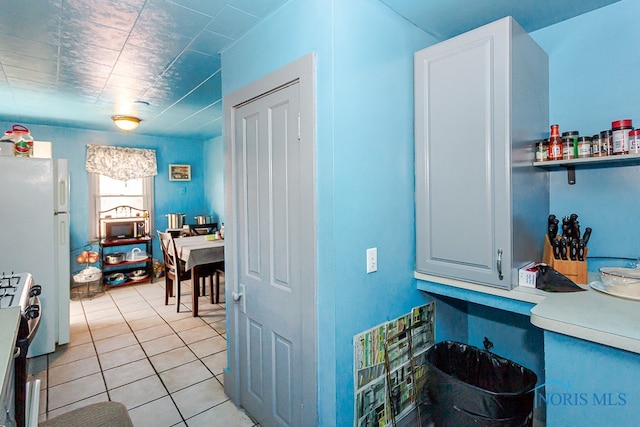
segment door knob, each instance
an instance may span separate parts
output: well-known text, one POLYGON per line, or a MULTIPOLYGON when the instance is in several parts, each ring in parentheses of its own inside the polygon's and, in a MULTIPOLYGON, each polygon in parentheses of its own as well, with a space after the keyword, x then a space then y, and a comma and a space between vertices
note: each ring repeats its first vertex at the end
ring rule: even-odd
POLYGON ((234 302, 238 302, 242 297, 244 295, 243 292, 234 292, 236 291, 232 292, 232 297, 234 302))

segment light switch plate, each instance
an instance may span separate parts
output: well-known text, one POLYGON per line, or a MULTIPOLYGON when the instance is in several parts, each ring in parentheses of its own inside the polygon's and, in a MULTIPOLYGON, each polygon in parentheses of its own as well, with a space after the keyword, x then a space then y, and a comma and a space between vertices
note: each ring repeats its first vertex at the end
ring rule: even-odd
POLYGON ((366 252, 366 261, 367 273, 372 273, 377 271, 377 248, 368 248, 366 252))

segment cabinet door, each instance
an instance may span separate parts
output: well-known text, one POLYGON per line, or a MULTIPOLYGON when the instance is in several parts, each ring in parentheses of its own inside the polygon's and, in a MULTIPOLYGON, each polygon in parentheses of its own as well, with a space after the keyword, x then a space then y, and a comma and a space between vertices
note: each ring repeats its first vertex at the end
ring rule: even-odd
POLYGON ((509 288, 511 259, 510 236, 509 172, 509 27, 508 22, 499 21, 420 51, 415 54, 416 152, 416 227, 417 231, 416 270, 420 272, 509 288), (498 272, 499 251, 501 255, 503 278, 498 272))

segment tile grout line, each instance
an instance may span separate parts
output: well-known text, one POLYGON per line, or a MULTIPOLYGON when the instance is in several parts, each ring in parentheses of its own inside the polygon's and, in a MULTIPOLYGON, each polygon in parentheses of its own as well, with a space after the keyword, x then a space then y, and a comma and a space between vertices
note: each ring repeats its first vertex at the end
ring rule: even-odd
MULTIPOLYGON (((132 333, 137 343, 144 353, 146 359, 151 366, 156 376, 157 376, 171 400, 179 415, 183 422, 186 423, 186 420, 176 403, 166 384, 162 379, 158 371, 151 361, 150 357, 132 327, 130 323, 135 320, 139 320, 144 318, 128 320, 117 299, 109 292, 107 292, 110 303, 109 305, 113 304, 124 320, 130 333, 132 333)), ((177 331, 170 321, 165 318, 157 309, 157 307, 139 288, 134 288, 135 294, 141 297, 155 313, 154 315, 162 319, 162 325, 168 325, 173 333, 171 335, 175 334, 189 351, 195 356, 196 360, 200 361, 205 368, 212 376, 220 386, 224 387, 217 375, 203 362, 203 358, 198 356, 189 346, 189 344, 178 333, 184 331, 177 331)), ((88 313, 91 313, 91 308, 86 306, 87 305, 81 300, 79 304, 82 310, 83 320, 87 330, 88 331, 98 364, 108 400, 111 400, 111 396, 110 391, 107 385, 105 374, 105 370, 101 361, 96 342, 101 340, 95 340, 95 331, 102 328, 92 328, 88 318, 88 313)), ((50 410, 49 404, 50 388, 50 375, 49 371, 50 367, 50 359, 48 354, 47 356, 47 370, 46 374, 47 378, 47 395, 45 409, 45 413, 48 417, 50 410)), ((202 326, 208 326, 216 334, 215 336, 222 338, 226 343, 226 339, 212 324, 220 321, 210 323, 203 319, 202 319, 202 326)), ((213 406, 193 415, 188 418, 192 418, 200 414, 229 401, 228 397, 227 399, 213 406)), ((164 396, 134 407, 129 409, 134 409, 136 408, 163 398, 164 396)), ((204 380, 174 391, 174 393, 205 381, 204 380)), ((59 408, 55 408, 56 410, 78 402, 72 402, 67 405, 64 405, 59 408)), ((213 305, 223 309, 225 308, 219 303, 213 305)), ((100 393, 86 397, 85 399, 99 395, 100 393)), ((121 387, 132 383, 127 383, 114 388, 121 387)), ((141 379, 151 378, 154 375, 149 375, 149 376, 141 379)), ((126 363, 120 366, 126 366, 129 363, 126 363)), ((111 351, 117 351, 122 349, 115 349, 111 351)), ((179 321, 184 319, 177 319, 174 321, 179 321)), ((107 337, 105 339, 114 338, 112 337, 107 337)), ((162 288, 162 286, 157 286, 158 288, 162 288)), ((195 341, 190 344, 198 342, 199 341, 195 341)), ((87 359, 85 358, 81 358, 80 360, 87 359)), ((110 368, 115 370, 116 367, 110 368)), ((139 330, 143 330, 148 328, 144 328, 139 330)), ((211 356, 210 354, 205 357, 211 356)), ((185 308, 189 308, 186 305, 185 308)), ((146 317, 152 317, 151 315, 146 317)), ((89 356, 89 358, 95 356, 89 356)), ((76 362, 74 361, 66 363, 76 362)), ((161 352, 161 354, 166 352, 161 352)), ((217 354, 218 352, 212 354, 217 354)))
MULTIPOLYGON (((151 361, 150 357, 138 337, 133 330, 132 331, 133 335, 140 346, 142 350, 146 357, 146 359, 151 366, 156 375, 165 389, 174 406, 178 412, 181 418, 182 422, 186 423, 186 419, 174 399, 171 393, 156 368, 151 361)), ((193 351, 186 342, 179 334, 174 328, 169 321, 162 316, 160 312, 158 312, 153 304, 149 304, 151 308, 164 322, 164 324, 168 325, 176 336, 181 340, 186 348, 195 356, 197 360, 201 362, 204 366, 212 375, 219 384, 219 381, 210 369, 203 363, 201 358, 196 354, 193 351)), ((125 320, 130 329, 132 329, 130 325, 129 326, 129 321, 121 310, 117 302, 114 299, 114 302, 125 320)), ((216 334, 220 335, 217 330, 210 325, 206 322, 202 320, 203 326, 208 325, 216 334)), ((165 397, 166 396, 161 397, 129 409, 134 409, 165 397)), ((136 287, 135 290, 148 304, 150 302, 148 300, 136 287)), ((174 393, 205 381, 204 380, 190 385, 179 390, 175 390, 174 393)), ((204 411, 211 409, 212 408, 208 408, 204 411)), ((166 352, 161 352, 161 354, 166 352)), ((199 415, 196 414, 192 416, 199 415)), ((152 377, 150 376, 145 378, 152 377)))

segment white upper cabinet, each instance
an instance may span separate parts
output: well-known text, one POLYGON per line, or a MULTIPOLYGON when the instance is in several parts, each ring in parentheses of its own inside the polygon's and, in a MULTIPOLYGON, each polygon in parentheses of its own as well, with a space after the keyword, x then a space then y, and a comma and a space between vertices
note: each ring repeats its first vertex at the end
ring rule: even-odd
POLYGON ((416 223, 416 272, 457 279, 509 289, 517 285, 517 269, 528 262, 541 260, 544 237, 549 209, 548 174, 532 166, 534 142, 548 134, 548 56, 512 18, 507 17, 415 53, 416 223))

